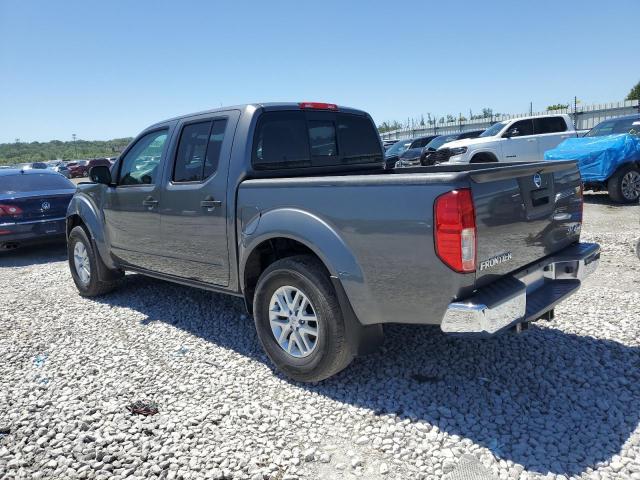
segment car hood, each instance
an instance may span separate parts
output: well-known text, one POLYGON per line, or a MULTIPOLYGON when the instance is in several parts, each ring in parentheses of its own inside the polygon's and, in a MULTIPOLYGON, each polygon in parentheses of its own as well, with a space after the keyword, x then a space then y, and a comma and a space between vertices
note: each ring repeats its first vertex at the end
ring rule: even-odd
POLYGON ((496 141, 497 137, 479 137, 475 138, 471 138, 467 139, 455 140, 444 144, 438 149, 446 148, 450 148, 467 147, 471 145, 478 145, 492 143, 496 141))

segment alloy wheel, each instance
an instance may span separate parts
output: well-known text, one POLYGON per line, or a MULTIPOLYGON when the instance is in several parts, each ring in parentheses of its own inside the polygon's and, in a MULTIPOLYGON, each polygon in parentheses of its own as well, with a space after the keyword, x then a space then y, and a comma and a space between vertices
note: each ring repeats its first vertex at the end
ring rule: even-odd
POLYGON ((78 241, 74 247, 74 254, 73 256, 75 269, 78 277, 81 283, 85 286, 89 284, 91 276, 91 270, 90 263, 87 250, 85 246, 82 242, 78 241))
POLYGON ((622 179, 621 185, 622 195, 628 200, 634 200, 640 198, 640 171, 632 170, 627 172, 622 179))
POLYGON ((282 286, 275 291, 271 298, 269 308, 269 319, 272 332, 278 344, 285 352, 294 357, 301 358, 309 356, 317 348, 319 323, 313 306, 308 298, 300 289, 290 286, 282 286))

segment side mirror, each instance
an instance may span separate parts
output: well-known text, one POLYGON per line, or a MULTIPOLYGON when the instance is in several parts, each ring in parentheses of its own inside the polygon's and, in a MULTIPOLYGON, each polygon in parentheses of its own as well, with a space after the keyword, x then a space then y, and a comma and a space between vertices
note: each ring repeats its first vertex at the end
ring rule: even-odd
POLYGON ((507 131, 505 135, 505 138, 509 138, 519 136, 520 134, 518 128, 512 128, 507 131))
POLYGON ((100 165, 101 166, 95 166, 90 169, 89 177, 92 182, 107 185, 111 185, 112 181, 111 174, 109 167, 100 165))

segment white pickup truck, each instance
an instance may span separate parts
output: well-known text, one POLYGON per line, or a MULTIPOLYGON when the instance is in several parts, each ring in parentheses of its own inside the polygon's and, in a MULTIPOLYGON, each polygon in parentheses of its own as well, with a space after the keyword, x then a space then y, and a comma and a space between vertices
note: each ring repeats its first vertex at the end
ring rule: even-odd
POLYGON ((445 144, 430 156, 431 163, 441 163, 445 162, 458 163, 510 162, 529 162, 544 159, 544 152, 555 147, 567 138, 576 137, 577 133, 568 114, 525 117, 499 122, 491 126, 478 137, 453 141, 445 144))

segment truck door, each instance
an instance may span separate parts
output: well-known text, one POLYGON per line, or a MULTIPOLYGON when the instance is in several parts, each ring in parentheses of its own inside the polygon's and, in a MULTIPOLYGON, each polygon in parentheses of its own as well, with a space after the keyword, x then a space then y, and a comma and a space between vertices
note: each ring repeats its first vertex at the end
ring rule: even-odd
POLYGON ((114 172, 115 186, 106 188, 103 206, 106 236, 109 240, 113 254, 126 263, 142 268, 151 269, 157 264, 161 248, 160 239, 160 221, 158 213, 158 207, 160 200, 160 180, 169 132, 169 128, 162 128, 145 134, 133 144, 119 161, 114 172))
POLYGON ((541 158, 544 158, 544 154, 546 151, 554 148, 567 138, 575 136, 573 130, 568 128, 567 124, 564 118, 559 116, 548 116, 534 119, 534 132, 538 138, 540 154, 541 158))
POLYGON ((227 243, 227 223, 229 212, 226 204, 227 176, 233 136, 239 115, 236 110, 191 118, 178 124, 178 139, 170 154, 167 171, 164 176, 162 203, 159 208, 163 260, 160 271, 164 273, 201 282, 224 286, 229 284, 229 259, 227 243))
POLYGON ((529 119, 515 122, 503 135, 501 143, 504 160, 508 162, 521 161, 525 162, 532 161, 536 161, 540 159, 538 147, 538 139, 534 135, 533 121, 529 119))

